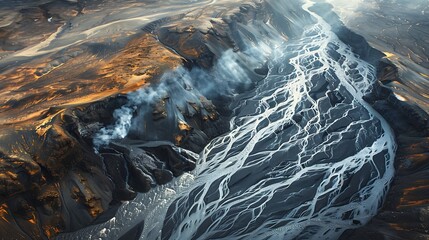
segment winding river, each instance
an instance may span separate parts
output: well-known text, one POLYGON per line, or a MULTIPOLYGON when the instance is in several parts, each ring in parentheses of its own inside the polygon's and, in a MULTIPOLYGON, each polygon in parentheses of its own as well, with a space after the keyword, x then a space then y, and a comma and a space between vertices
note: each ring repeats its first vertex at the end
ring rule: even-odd
MULTIPOLYGON (((299 37, 285 39, 278 31, 275 40, 248 43, 253 47, 245 54, 256 59, 262 55, 268 59, 268 74, 253 90, 237 96, 233 108, 235 113, 227 133, 212 140, 199 155, 197 167, 194 171, 135 199, 121 207, 116 217, 106 223, 85 229, 73 234, 63 234, 58 239, 71 239, 78 234, 92 239, 101 238, 116 238, 139 222, 144 221, 144 228, 140 239, 337 239, 344 230, 361 226, 372 218, 380 207, 394 173, 393 163, 396 147, 393 134, 386 121, 363 100, 363 96, 371 91, 371 87, 376 78, 376 68, 362 60, 344 43, 340 40, 326 21, 312 10, 313 1, 306 1, 301 9, 310 19, 299 37)), ((288 1, 273 1, 280 11, 287 8, 288 1)), ((268 29, 277 30, 267 22, 268 29)))

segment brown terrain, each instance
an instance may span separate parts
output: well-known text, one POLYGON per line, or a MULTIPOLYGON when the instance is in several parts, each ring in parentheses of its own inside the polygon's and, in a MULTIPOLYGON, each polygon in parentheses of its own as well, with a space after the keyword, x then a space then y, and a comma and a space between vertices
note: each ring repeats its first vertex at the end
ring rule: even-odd
MULTIPOLYGON (((215 4, 179 8, 173 16, 156 12, 156 3, 127 3, 119 1, 108 16, 98 10, 100 6, 109 9, 109 1, 35 1, 30 4, 25 2, 12 9, 0 5, 0 169, 0 233, 4 239, 51 239, 60 233, 80 229, 112 213, 121 201, 134 199, 137 192, 146 192, 158 184, 164 184, 176 176, 195 168, 195 159, 184 153, 180 154, 174 150, 178 145, 197 151, 210 139, 222 132, 223 110, 205 98, 199 103, 188 103, 197 113, 187 115, 187 122, 177 122, 168 140, 177 146, 132 147, 114 143, 95 153, 92 138, 101 127, 114 123, 112 112, 126 103, 125 94, 157 83, 163 73, 181 66, 209 69, 222 51, 231 48, 239 52, 240 46, 236 36, 236 25, 245 25, 256 19, 266 17, 258 9, 260 5, 219 1, 215 4), (157 21, 140 19, 135 12, 120 12, 131 7, 139 10, 148 9, 148 16, 159 16, 157 21), (206 133, 199 144, 194 144, 193 135, 196 131, 206 133), (89 19, 106 28, 90 26, 89 19), (124 23, 117 19, 125 15, 130 21, 124 23), (141 165, 136 159, 144 159, 141 165), (86 33, 81 36, 75 33, 86 33)), ((387 61, 379 66, 380 85, 368 100, 389 122, 397 135, 398 149, 396 163, 396 175, 381 213, 365 227, 344 233, 343 239, 428 239, 429 207, 428 152, 429 142, 428 119, 425 106, 400 101, 394 96, 395 88, 388 89, 381 86, 397 81, 404 81, 395 66, 387 61)), ((165 103, 159 102, 153 111, 154 118, 165 119, 165 103)))
MULTIPOLYGON (((136 192, 146 192, 157 184, 163 184, 195 166, 195 159, 183 153, 179 154, 169 144, 156 147, 132 148, 114 144, 101 150, 100 154, 96 154, 93 149, 92 136, 101 126, 113 123, 112 112, 126 102, 125 94, 158 82, 162 74, 179 66, 210 68, 218 53, 226 49, 235 47, 226 19, 231 17, 244 24, 256 15, 251 5, 240 7, 224 6, 221 1, 217 6, 211 6, 211 12, 198 7, 174 18, 165 17, 138 28, 113 30, 111 34, 97 35, 97 29, 87 30, 92 38, 73 39, 72 45, 67 43, 67 28, 75 22, 83 23, 85 19, 98 16, 98 7, 110 3, 101 1, 85 6, 85 2, 63 1, 40 1, 32 4, 22 3, 18 9, 5 9, 0 22, 1 55, 0 96, 0 151, 1 183, 0 230, 2 237, 10 239, 42 239, 55 237, 58 233, 76 230, 94 222, 100 215, 109 214, 121 201, 134 199, 136 192), (143 165, 134 159, 143 159, 143 165), (208 12, 214 16, 204 16, 208 12)), ((189 134, 203 128, 209 128, 218 121, 218 113, 210 101, 201 98, 201 107, 195 103, 188 103, 197 113, 187 116, 190 123, 180 121, 171 132, 171 141, 184 146, 193 141, 189 134)), ((165 102, 161 102, 154 109, 154 119, 166 118, 165 102)), ((208 130, 203 142, 220 133, 221 129, 208 130)), ((199 146, 191 145, 194 149, 205 145, 200 141, 199 146)), ((125 2, 117 5, 130 7, 125 2)), ((77 31, 70 27, 69 32, 77 31)))

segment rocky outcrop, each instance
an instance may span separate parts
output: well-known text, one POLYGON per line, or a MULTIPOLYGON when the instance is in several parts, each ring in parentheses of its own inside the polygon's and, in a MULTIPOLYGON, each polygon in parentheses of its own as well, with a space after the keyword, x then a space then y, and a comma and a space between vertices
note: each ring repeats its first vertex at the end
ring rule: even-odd
MULTIPOLYGON (((150 88, 160 83, 164 73, 182 66, 188 73, 195 69, 213 70, 222 53, 228 48, 238 52, 247 50, 243 39, 256 42, 259 33, 250 32, 246 26, 270 20, 270 11, 275 5, 231 3, 227 8, 221 4, 166 17, 132 30, 120 34, 102 35, 91 40, 57 50, 38 53, 37 57, 14 62, 18 66, 11 68, 11 61, 0 65, 0 87, 4 92, 0 94, 0 182, 0 234, 5 239, 40 239, 53 238, 61 232, 72 231, 111 218, 122 201, 133 199, 137 193, 144 193, 159 185, 165 184, 183 173, 195 169, 196 155, 210 140, 224 132, 231 112, 228 106, 232 99, 230 93, 212 94, 195 91, 188 86, 181 86, 187 100, 179 103, 173 94, 166 94, 142 106, 129 105, 128 93, 142 88, 150 88), (115 139, 101 146, 95 146, 93 140, 102 127, 114 125, 116 120, 112 112, 125 106, 132 110, 135 123, 124 140, 115 139)), ((383 83, 399 80, 395 67, 385 61, 379 65, 379 83, 367 99, 388 121, 397 134, 398 148, 396 166, 397 174, 382 211, 372 222, 360 229, 344 232, 343 239, 426 239, 428 225, 427 176, 428 117, 419 107, 403 102, 392 92, 383 87, 383 83)), ((97 6, 84 6, 84 1, 45 1, 27 8, 23 7, 13 20, 1 20, 0 32, 2 57, 44 40, 59 29, 73 29, 70 18, 97 12, 97 6), (29 35, 28 29, 38 29, 29 35)), ((383 55, 371 47, 359 36, 337 22, 331 22, 340 38, 351 46, 366 61, 377 64, 383 55)), ((244 91, 269 71, 265 63, 257 67, 241 63, 251 83, 236 86, 238 91, 244 91)), ((290 38, 303 30, 284 23, 289 20, 276 16, 270 22, 290 38)), ((136 237, 142 230, 141 222, 122 238, 136 237)), ((325 19, 336 19, 326 5, 319 5, 317 10, 326 13, 325 19)), ((341 101, 341 97, 332 93, 329 97, 332 104, 341 101)), ((165 83, 174 85, 174 79, 166 79, 165 83)), ((89 31, 88 36, 97 35, 98 31, 89 31)), ((293 15, 295 22, 302 17, 293 15)))
POLYGON ((367 96, 367 100, 389 123, 395 133, 397 141, 397 154, 395 162, 396 173, 385 202, 379 214, 364 227, 354 230, 348 230, 343 234, 342 239, 379 239, 383 240, 390 239, 427 239, 428 235, 427 230, 429 226, 428 209, 429 203, 428 199, 429 187, 427 178, 428 170, 428 157, 427 150, 429 146, 428 137, 429 137, 428 124, 429 117, 419 106, 410 104, 395 96, 395 92, 383 86, 385 84, 391 81, 400 81, 398 74, 398 69, 389 62, 381 62, 379 66, 378 84, 375 86, 373 94, 367 96))
MULTIPOLYGON (((227 106, 231 99, 229 93, 208 96, 198 93, 193 100, 179 105, 173 96, 167 95, 149 104, 149 111, 145 108, 136 109, 135 116, 145 113, 145 120, 149 122, 151 131, 142 132, 133 128, 126 139, 112 141, 104 146, 94 146, 93 139, 103 126, 116 124, 112 113, 129 102, 126 94, 144 86, 149 87, 159 83, 162 74, 182 65, 187 69, 200 68, 210 71, 223 51, 232 48, 240 52, 238 25, 242 29, 256 19, 262 19, 267 16, 258 12, 253 4, 237 7, 213 9, 217 14, 217 18, 205 17, 200 10, 176 17, 162 19, 146 26, 140 31, 129 36, 114 36, 110 39, 101 38, 94 42, 73 46, 19 63, 17 67, 4 71, 0 77, 0 87, 10 93, 0 96, 0 122, 2 129, 0 135, 1 198, 0 213, 0 230, 2 237, 9 239, 50 239, 62 232, 76 230, 97 222, 109 219, 122 201, 133 199, 138 192, 143 193, 195 168, 196 156, 192 151, 198 152, 214 137, 226 130, 226 121, 231 113, 227 106), (162 137, 153 135, 159 128, 163 133, 162 137)), ((49 1, 28 10, 40 14, 42 23, 35 21, 25 27, 29 28, 35 24, 56 24, 56 28, 67 21, 66 16, 70 10, 76 14, 89 14, 92 10, 74 2, 49 1)), ((1 28, 4 50, 15 51, 45 39, 33 39, 11 49, 8 43, 18 36, 23 39, 29 38, 14 30, 21 24, 17 21, 1 28)), ((266 66, 255 70, 249 67, 250 76, 257 79, 267 72, 266 66)), ((32 14, 25 14, 21 17, 32 18, 32 14)), ((52 29, 40 28, 52 33, 52 29)))
POLYGON ((425 107, 403 98, 401 89, 389 86, 392 82, 402 82, 398 68, 383 54, 379 50, 372 48, 363 37, 350 30, 342 24, 338 17, 332 10, 332 6, 325 4, 320 4, 312 9, 320 12, 336 31, 340 39, 352 47, 353 51, 366 61, 377 67, 377 72, 378 81, 374 84, 372 93, 365 96, 365 100, 378 112, 385 118, 395 133, 397 144, 397 150, 395 162, 395 168, 396 172, 389 191, 378 215, 363 227, 345 231, 340 239, 369 239, 373 240, 402 239, 427 239, 429 223, 428 214, 428 191, 429 187, 427 177, 428 158, 427 153, 429 132, 428 127, 429 115, 424 111, 425 107))

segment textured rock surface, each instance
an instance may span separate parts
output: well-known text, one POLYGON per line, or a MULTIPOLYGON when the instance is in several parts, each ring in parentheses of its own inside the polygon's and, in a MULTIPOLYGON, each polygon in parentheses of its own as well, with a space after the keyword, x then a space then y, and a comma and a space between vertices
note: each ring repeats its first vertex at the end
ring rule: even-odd
POLYGON ((380 112, 390 124, 396 135, 398 148, 395 164, 396 173, 392 185, 381 212, 369 223, 365 226, 356 230, 345 231, 341 239, 427 239, 429 234, 428 230, 429 226, 428 211, 429 203, 428 198, 429 194, 428 169, 428 157, 427 150, 429 146, 428 137, 429 137, 428 126, 428 122, 429 116, 419 106, 400 101, 391 90, 383 86, 383 83, 399 80, 397 68, 389 63, 381 63, 379 67, 379 84, 375 92, 372 96, 368 96, 368 100, 378 112, 380 112))
MULTIPOLYGON (((213 98, 213 102, 201 95, 199 102, 188 102, 185 109, 179 109, 187 122, 177 122, 162 131, 167 135, 154 139, 164 141, 147 144, 147 140, 154 140, 147 132, 143 137, 138 131, 130 132, 130 138, 101 147, 98 154, 94 152, 92 139, 101 127, 114 123, 112 112, 127 103, 127 99, 123 94, 157 83, 163 73, 182 65, 190 69, 196 67, 210 69, 220 54, 226 49, 233 48, 240 50, 232 37, 233 25, 238 22, 244 25, 259 17, 251 4, 238 7, 213 6, 212 10, 216 12, 216 18, 205 16, 202 9, 173 17, 167 17, 140 27, 136 30, 128 30, 100 37, 55 51, 50 50, 40 56, 40 49, 32 50, 31 46, 48 39, 50 35, 59 38, 83 24, 85 15, 99 17, 97 6, 104 1, 92 3, 53 1, 36 1, 31 4, 22 2, 14 19, 2 19, 0 31, 2 54, 5 58, 0 64, 2 73, 0 77, 0 123, 2 129, 0 135, 0 191, 2 202, 0 208, 0 231, 3 238, 14 239, 34 238, 39 239, 52 238, 60 232, 76 230, 95 222, 109 219, 121 201, 133 199, 138 192, 146 192, 157 185, 161 185, 195 167, 195 158, 176 146, 180 146, 199 152, 208 141, 225 130, 225 121, 231 113, 225 108, 230 99, 226 95, 213 98), (13 68, 9 56, 19 60, 13 68), (40 33, 30 33, 30 28, 37 28, 40 33), (55 35, 55 31, 59 31, 60 36, 55 35)), ((163 100, 152 104, 150 112, 155 129, 165 126, 168 109, 177 107, 168 95, 163 100)), ((262 69, 255 77, 263 75, 262 69)))
MULTIPOLYGON (((0 184, 0 233, 5 239, 52 238, 60 232, 76 230, 95 222, 108 219, 122 201, 133 199, 138 192, 146 192, 157 185, 165 184, 175 177, 195 167, 195 158, 179 147, 199 152, 209 140, 223 132, 230 113, 227 106, 231 99, 229 95, 203 96, 197 101, 178 106, 169 95, 150 105, 148 115, 153 124, 139 129, 132 129, 127 139, 114 141, 94 152, 93 138, 100 128, 114 123, 112 112, 127 103, 126 93, 158 83, 163 73, 182 65, 188 69, 196 68, 211 69, 222 52, 227 49, 244 50, 241 38, 255 39, 254 35, 246 30, 246 24, 267 20, 266 11, 261 10, 265 5, 220 2, 216 5, 178 10, 174 16, 163 16, 154 22, 146 22, 132 12, 124 13, 127 18, 135 19, 123 25, 114 18, 121 18, 120 11, 128 5, 121 1, 104 23, 103 13, 98 11, 100 6, 109 6, 109 1, 34 1, 30 4, 19 1, 19 11, 9 9, 1 12, 0 29, 0 90, 0 184), (32 50, 32 45, 49 40, 50 35, 59 40, 55 43, 32 50), (184 117, 183 121, 169 121, 171 109, 184 117), (164 129, 165 136, 157 137, 147 133, 147 129, 156 130, 164 129), (89 26, 98 21, 103 28, 89 26), (109 27, 114 21, 118 27, 109 27), (77 34, 84 31, 85 37, 77 34)), ((428 115, 422 110, 427 107, 400 101, 393 92, 381 86, 401 81, 395 67, 388 63, 380 63, 380 84, 368 100, 389 122, 397 135, 398 153, 396 164, 397 174, 381 213, 364 228, 344 232, 343 239, 427 239, 429 226, 427 165, 429 140, 428 115)), ((382 55, 371 48, 358 36, 340 24, 334 23, 341 38, 355 49, 367 61, 377 64, 382 55)), ((265 65, 248 71, 256 79, 269 71, 265 65)), ((280 22, 272 22, 292 35, 301 31, 280 22)), ((141 222, 124 238, 136 236, 143 230, 141 222)), ((133 2, 133 8, 157 8, 147 3, 133 2)), ((332 104, 341 101, 341 96, 333 94, 329 96, 332 104)), ((136 116, 146 110, 136 109, 136 116)), ((322 11, 327 6, 319 6, 322 11)))
POLYGON ((363 228, 349 231, 344 234, 343 239, 429 239, 429 220, 426 215, 429 208, 428 155, 429 144, 428 113, 427 83, 429 71, 428 48, 428 37, 427 26, 428 6, 426 1, 402 1, 398 2, 386 1, 379 1, 368 5, 361 5, 355 10, 355 14, 348 14, 349 9, 345 10, 340 6, 335 6, 348 27, 364 37, 374 47, 385 53, 388 60, 379 65, 379 86, 374 97, 370 96, 368 100, 378 112, 382 114, 395 132, 398 147, 395 164, 396 174, 383 207, 378 215, 368 224, 363 228), (369 24, 373 27, 362 27, 368 25, 369 24))

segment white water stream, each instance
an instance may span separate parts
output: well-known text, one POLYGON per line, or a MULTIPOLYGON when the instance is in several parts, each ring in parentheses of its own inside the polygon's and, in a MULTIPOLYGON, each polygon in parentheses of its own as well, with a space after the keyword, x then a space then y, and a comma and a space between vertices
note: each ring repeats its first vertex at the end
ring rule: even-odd
POLYGON ((196 170, 196 181, 192 190, 173 204, 168 215, 163 237, 171 239, 247 239, 251 237, 276 239, 311 238, 334 239, 345 229, 365 223, 376 213, 393 175, 393 163, 395 148, 392 132, 387 124, 362 98, 375 80, 375 69, 355 56, 347 46, 340 41, 322 18, 309 10, 311 3, 307 3, 302 7, 315 18, 317 23, 305 31, 302 38, 277 50, 270 65, 270 71, 263 83, 257 88, 256 93, 239 105, 238 116, 231 121, 231 132, 212 141, 205 149, 196 170), (325 90, 343 95, 344 101, 332 106, 325 90), (324 82, 329 85, 324 91, 321 86, 324 82))
MULTIPOLYGON (((269 58, 269 74, 258 85, 254 91, 239 96, 235 108, 235 117, 230 121, 231 128, 228 133, 211 141, 200 155, 196 170, 179 178, 174 182, 158 188, 124 205, 115 219, 90 230, 83 230, 78 234, 90 238, 115 238, 141 219, 146 221, 141 239, 336 239, 344 230, 361 226, 370 220, 380 207, 394 173, 393 164, 396 147, 393 134, 385 120, 361 98, 370 91, 375 78, 375 68, 357 57, 349 47, 340 41, 331 28, 320 16, 310 10, 313 3, 309 1, 303 5, 303 10, 311 15, 315 23, 307 26, 301 38, 288 41, 272 49, 269 58)), ((288 4, 287 0, 280 4, 288 4)))

